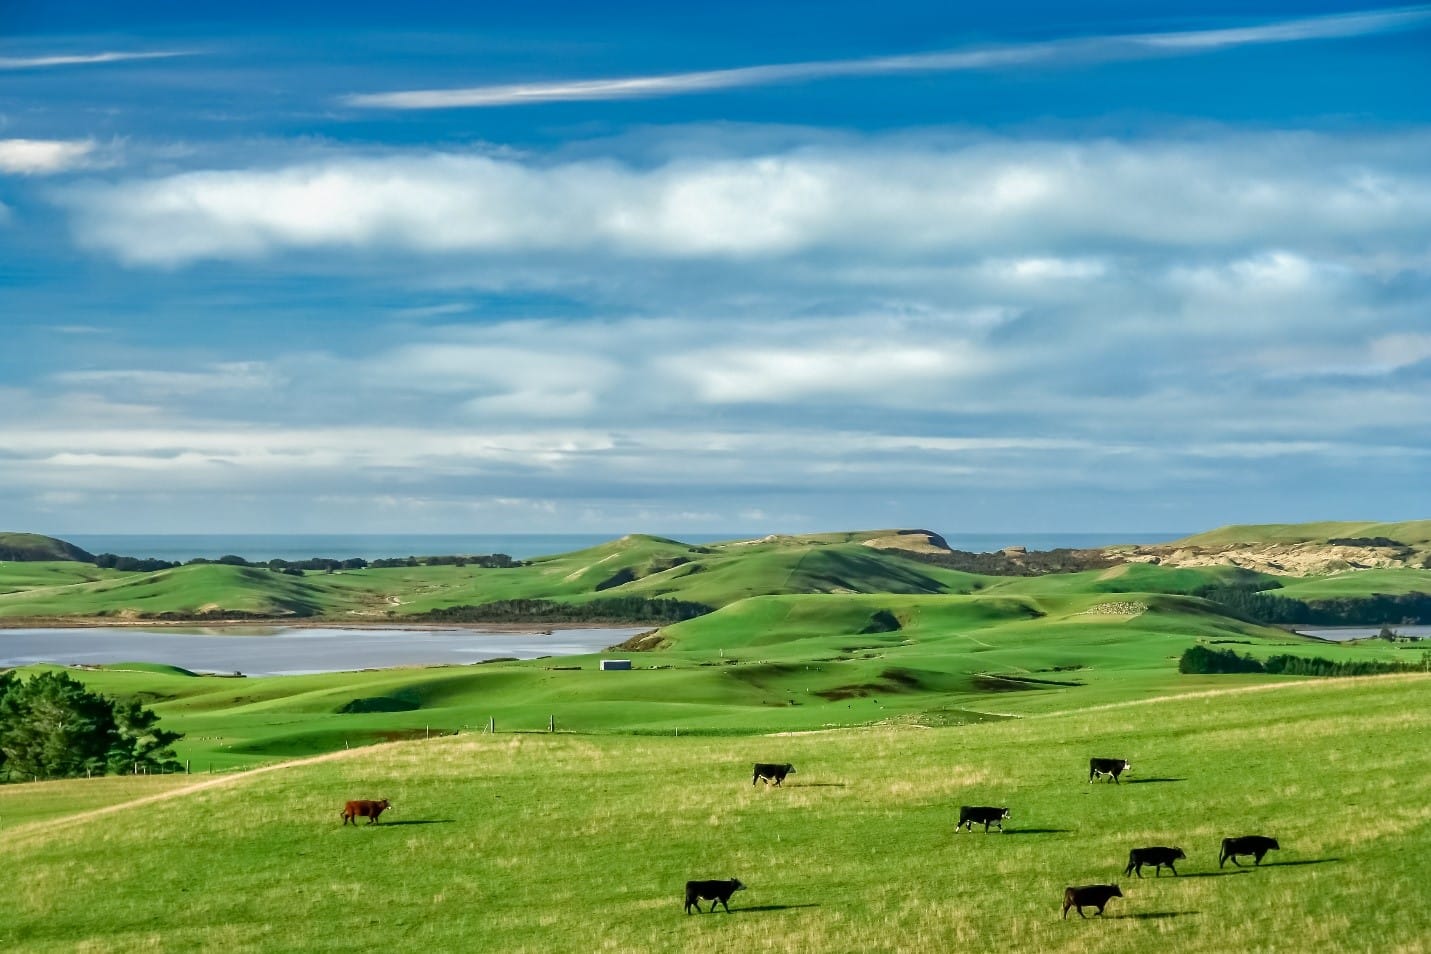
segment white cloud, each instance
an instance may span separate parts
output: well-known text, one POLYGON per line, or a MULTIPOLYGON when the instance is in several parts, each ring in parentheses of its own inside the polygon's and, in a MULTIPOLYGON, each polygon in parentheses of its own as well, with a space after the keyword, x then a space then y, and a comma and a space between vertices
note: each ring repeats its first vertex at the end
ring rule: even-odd
POLYGON ((103 64, 119 62, 169 58, 192 55, 184 51, 120 52, 110 51, 85 54, 59 54, 23 57, 0 57, 0 70, 19 70, 103 64))
POLYGON ((32 175, 54 174, 83 166, 94 150, 94 144, 89 141, 42 140, 24 139, 0 139, 0 173, 32 175))
POLYGON ((738 403, 782 403, 817 397, 856 397, 882 404, 881 395, 898 395, 908 399, 910 390, 918 390, 923 397, 932 397, 931 388, 950 378, 970 374, 982 363, 971 346, 900 344, 869 340, 818 343, 796 348, 765 348, 739 347, 693 352, 661 362, 671 380, 687 381, 700 399, 715 404, 738 403))
POLYGON ((659 97, 843 77, 1004 69, 1029 65, 1050 66, 1192 54, 1235 47, 1342 38, 1423 28, 1431 14, 1425 7, 1408 7, 1278 21, 1254 26, 1148 34, 1108 35, 1032 43, 859 59, 764 65, 663 75, 489 85, 450 89, 431 89, 348 95, 343 101, 355 107, 409 110, 506 106, 546 102, 608 100, 659 97))
POLYGON ((131 264, 173 266, 204 259, 249 259, 287 250, 456 256, 577 253, 591 260, 623 257, 670 261, 844 255, 863 263, 935 255, 1008 259, 1013 275, 1093 278, 1101 252, 1110 248, 1285 247, 1366 241, 1423 246, 1431 209, 1431 139, 1415 134, 1370 141, 1269 134, 1141 143, 987 140, 954 144, 868 144, 722 159, 680 159, 649 167, 594 160, 558 164, 451 153, 329 158, 272 169, 209 171, 61 189, 79 241, 131 264))

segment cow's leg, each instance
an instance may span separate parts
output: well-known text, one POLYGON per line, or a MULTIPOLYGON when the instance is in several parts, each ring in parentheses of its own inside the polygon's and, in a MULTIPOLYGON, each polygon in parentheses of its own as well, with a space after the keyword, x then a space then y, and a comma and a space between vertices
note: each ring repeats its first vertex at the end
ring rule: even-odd
POLYGON ((1259 866, 1264 856, 1265 852, 1259 852, 1254 855, 1255 859, 1255 866, 1259 866))
POLYGON ((1176 876, 1177 874, 1174 863, 1170 862, 1169 861, 1168 866, 1171 872, 1176 876))
MULTIPOLYGON (((730 913, 730 908, 729 910, 727 899, 723 898, 719 900, 727 913, 730 913)), ((714 903, 712 906, 712 911, 714 911, 714 903)))
POLYGON ((1076 905, 1079 916, 1086 919, 1086 915, 1084 914, 1082 909, 1083 905, 1076 905))
POLYGON ((990 822, 986 820, 983 824, 984 824, 984 831, 987 833, 989 829, 990 822))
POLYGON ((1155 873, 1156 877, 1161 878, 1161 870, 1162 864, 1160 863, 1155 866, 1155 873))
POLYGON ((1104 913, 1104 908, 1107 902, 1106 901, 1099 905, 1097 913, 1099 917, 1103 917, 1104 913))
POLYGON ((1141 873, 1142 863, 1139 863, 1133 866, 1133 871, 1136 876, 1141 879, 1142 877, 1141 873))
POLYGON ((1232 860, 1235 866, 1240 867, 1244 867, 1237 860, 1237 855, 1234 854, 1229 856, 1230 860, 1232 860))

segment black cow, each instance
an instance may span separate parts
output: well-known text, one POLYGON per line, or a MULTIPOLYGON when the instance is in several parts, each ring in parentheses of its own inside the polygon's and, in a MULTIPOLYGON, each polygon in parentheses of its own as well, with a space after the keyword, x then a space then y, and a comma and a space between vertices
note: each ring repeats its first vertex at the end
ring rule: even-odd
POLYGON ((1010 810, 1002 807, 968 806, 961 806, 959 820, 955 830, 961 830, 967 824, 968 830, 972 831, 972 825, 976 823, 982 823, 986 833, 992 823, 996 825, 1003 832, 1003 820, 1010 816, 1010 810))
POLYGON ((796 773, 793 764, 755 763, 752 781, 752 786, 763 780, 768 784, 772 782, 779 787, 787 775, 796 773))
POLYGON ((1110 884, 1098 884, 1066 888, 1063 900, 1063 918, 1066 919, 1069 908, 1077 908, 1080 917, 1087 917, 1083 913, 1083 907, 1096 907, 1099 915, 1103 915, 1105 906, 1111 898, 1123 896, 1119 886, 1110 884))
POLYGON ((692 906, 700 913, 699 902, 703 900, 711 901, 710 913, 714 911, 717 902, 723 905, 729 914, 728 900, 735 891, 743 890, 747 887, 735 878, 727 880, 694 880, 686 882, 685 891, 685 913, 690 914, 692 906))
POLYGON ((1166 866, 1177 876, 1174 861, 1187 858, 1181 848, 1156 846, 1152 847, 1130 849, 1128 864, 1123 874, 1135 873, 1141 879, 1141 868, 1145 865, 1154 865, 1157 876, 1161 877, 1161 867, 1166 866))
POLYGON ((1122 759, 1090 758, 1089 779, 1090 785, 1096 777, 1101 775, 1108 776, 1117 784, 1119 776, 1124 772, 1131 770, 1131 763, 1122 759))
POLYGON ((1223 867, 1225 861, 1231 859, 1237 867, 1242 867, 1236 859, 1238 855, 1255 855, 1255 865, 1260 865, 1265 854, 1271 850, 1280 850, 1280 846, 1275 838, 1254 835, 1231 838, 1225 838, 1222 842, 1219 864, 1219 868, 1223 867))

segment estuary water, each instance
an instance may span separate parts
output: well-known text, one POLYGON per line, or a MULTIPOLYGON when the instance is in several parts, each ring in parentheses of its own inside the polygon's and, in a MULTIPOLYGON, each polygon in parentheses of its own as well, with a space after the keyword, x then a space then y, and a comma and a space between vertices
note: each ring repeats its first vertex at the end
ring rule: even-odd
POLYGON ((468 629, 357 629, 256 626, 144 628, 118 627, 23 629, 0 629, 0 668, 39 663, 73 664, 162 663, 198 672, 241 673, 248 675, 287 675, 415 665, 464 664, 502 657, 524 659, 598 652, 641 632, 644 628, 555 629, 546 633, 486 632, 468 629))
MULTIPOLYGON (((1296 631, 1301 634, 1333 641, 1344 641, 1374 637, 1381 633, 1381 626, 1368 627, 1298 627, 1296 631)), ((1390 628, 1402 636, 1423 639, 1431 639, 1431 625, 1398 625, 1392 624, 1390 628)))

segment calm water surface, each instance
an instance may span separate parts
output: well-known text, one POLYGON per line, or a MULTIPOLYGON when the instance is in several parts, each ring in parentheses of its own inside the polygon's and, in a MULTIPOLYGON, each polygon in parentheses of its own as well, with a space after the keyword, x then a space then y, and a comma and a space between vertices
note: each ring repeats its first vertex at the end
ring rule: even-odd
POLYGON ((17 629, 0 630, 0 668, 36 663, 101 664, 128 662, 162 663, 200 672, 241 672, 247 675, 284 675, 414 665, 463 664, 501 657, 530 658, 598 652, 646 629, 642 628, 557 629, 545 634, 446 629, 438 630, 241 627, 17 629))
MULTIPOLYGON (((1373 637, 1380 633, 1381 626, 1374 627, 1353 627, 1317 628, 1300 627, 1296 631, 1302 634, 1335 641, 1343 641, 1373 637)), ((1400 635, 1410 637, 1431 638, 1431 625, 1409 625, 1405 626, 1393 624, 1389 627, 1400 635)))

